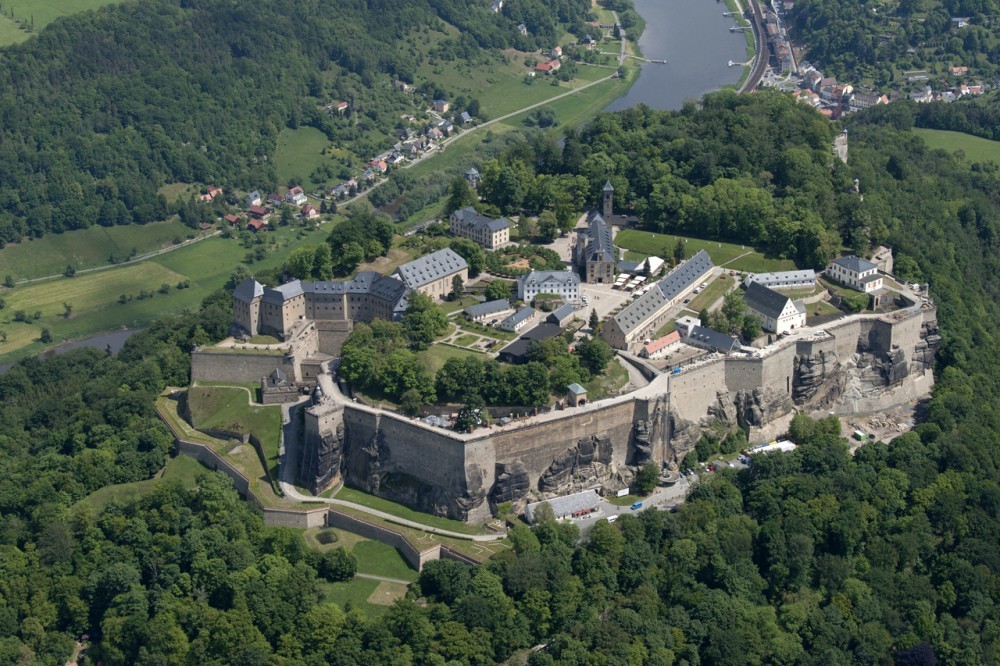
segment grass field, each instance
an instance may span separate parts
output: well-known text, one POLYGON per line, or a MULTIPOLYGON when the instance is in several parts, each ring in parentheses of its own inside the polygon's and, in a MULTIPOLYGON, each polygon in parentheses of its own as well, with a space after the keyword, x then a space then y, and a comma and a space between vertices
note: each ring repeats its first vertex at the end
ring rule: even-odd
POLYGON ((941 149, 951 152, 962 150, 969 161, 974 162, 994 161, 1000 164, 1000 142, 990 140, 959 132, 916 128, 912 131, 924 140, 931 149, 941 149))
POLYGON ((466 350, 444 345, 433 345, 424 351, 418 353, 418 356, 425 362, 432 373, 436 373, 444 364, 449 358, 464 358, 470 356, 475 356, 482 357, 482 354, 470 350, 466 350))
POLYGON ((321 583, 320 587, 326 602, 336 604, 342 608, 352 607, 362 610, 369 616, 378 617, 388 610, 394 600, 405 595, 406 589, 404 585, 371 579, 355 578, 350 581, 341 583, 321 583))
POLYGON ((687 307, 699 313, 702 309, 711 308, 713 304, 725 294, 734 283, 734 279, 726 274, 722 279, 713 279, 709 284, 702 292, 694 297, 687 306, 687 307))
POLYGON ((638 254, 663 256, 665 251, 670 252, 679 238, 685 239, 686 257, 689 258, 701 250, 706 250, 715 265, 739 271, 760 272, 791 270, 795 268, 794 261, 768 258, 750 246, 649 232, 628 229, 619 232, 615 238, 615 245, 637 253, 634 257, 638 260, 638 254))
POLYGON ((613 359, 609 364, 604 374, 593 378, 584 385, 588 392, 587 398, 591 401, 598 400, 618 394, 621 389, 628 383, 629 377, 628 372, 618 360, 613 359))
POLYGON ((329 143, 327 136, 317 129, 312 127, 302 127, 294 130, 286 128, 279 133, 274 163, 279 182, 286 183, 295 178, 301 179, 307 192, 324 183, 315 183, 309 178, 310 174, 316 167, 331 160, 320 153, 329 143))
MULTIPOLYGON (((0 362, 8 362, 43 351, 46 346, 37 341, 43 327, 50 330, 56 343, 126 326, 134 328, 144 326, 161 317, 196 307, 207 296, 221 288, 248 251, 238 239, 214 237, 190 245, 146 261, 101 271, 22 286, 1 293, 7 305, 0 313, 0 328, 8 334, 7 342, 0 342, 0 362), (11 322, 13 311, 19 309, 32 313, 42 311, 42 318, 29 324, 11 322), (73 316, 68 319, 63 317, 63 301, 73 304, 73 316), (155 292, 153 297, 141 301, 136 297, 141 289, 155 292), (181 279, 190 280, 190 287, 182 290, 174 288, 181 279), (157 291, 164 282, 172 287, 166 295, 157 291), (124 304, 118 303, 121 294, 134 297, 124 304)), ((251 265, 251 271, 280 266, 295 247, 319 242, 328 234, 329 224, 320 229, 309 229, 303 238, 298 238, 297 230, 291 227, 268 232, 268 237, 276 240, 264 260, 251 265)))
POLYGON ((3 17, 0 17, 0 47, 23 41, 35 33, 21 30, 16 22, 9 17, 12 9, 15 19, 31 24, 33 19, 34 32, 37 32, 57 18, 69 15, 90 9, 94 9, 107 4, 111 4, 111 0, 7 0, 1 4, 3 17))
POLYGON ((363 573, 411 581, 417 581, 418 574, 394 547, 378 541, 370 540, 361 540, 351 550, 358 560, 358 572, 363 573))
POLYGON ((334 495, 338 499, 351 502, 387 513, 395 516, 427 525, 466 534, 484 534, 483 529, 454 520, 443 518, 420 512, 398 503, 372 495, 356 489, 344 486, 334 495))
POLYGON ((144 254, 171 246, 176 239, 184 239, 194 232, 175 218, 171 221, 151 223, 144 225, 129 225, 106 228, 97 226, 82 230, 47 235, 40 239, 26 240, 0 249, 0 276, 13 276, 16 280, 29 279, 62 274, 68 265, 74 266, 77 270, 108 265, 111 254, 127 255, 133 251, 138 255, 144 254))
POLYGON ((179 480, 184 488, 194 488, 198 474, 203 472, 207 473, 208 469, 200 464, 197 460, 186 456, 179 456, 169 459, 159 475, 151 479, 129 483, 107 486, 98 490, 77 502, 74 508, 83 508, 99 512, 114 501, 125 503, 133 501, 151 493, 162 483, 174 480, 179 480))

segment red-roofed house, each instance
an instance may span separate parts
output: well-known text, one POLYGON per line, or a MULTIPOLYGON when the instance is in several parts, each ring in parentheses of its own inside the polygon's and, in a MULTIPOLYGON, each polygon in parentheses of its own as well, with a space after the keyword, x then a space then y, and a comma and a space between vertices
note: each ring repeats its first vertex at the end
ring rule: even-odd
POLYGON ((270 212, 267 208, 260 206, 251 206, 246 210, 252 219, 266 222, 270 216, 270 212))
POLYGON ((335 105, 335 109, 340 113, 343 113, 350 106, 348 102, 344 101, 339 102, 335 105))
POLYGON ((667 355, 669 351, 680 345, 681 341, 681 337, 679 332, 676 330, 668 334, 643 346, 639 353, 641 357, 649 359, 657 359, 662 358, 667 355))
POLYGON ((214 200, 217 196, 222 196, 223 190, 220 188, 210 187, 207 192, 199 197, 199 201, 204 202, 210 202, 214 200))
POLYGON ((304 205, 300 211, 302 216, 306 219, 313 219, 318 218, 320 214, 318 209, 311 205, 304 205))
POLYGON ((374 170, 384 174, 388 171, 388 167, 387 163, 383 160, 372 160, 368 165, 374 170))
POLYGON ((224 221, 228 223, 229 225, 234 227, 238 225, 240 221, 240 217, 235 214, 230 213, 224 216, 224 221))
POLYGON ((255 232, 260 231, 267 228, 268 223, 266 221, 258 219, 251 219, 247 224, 248 229, 255 232))
POLYGON ((306 204, 307 198, 302 188, 298 186, 294 186, 288 191, 285 196, 286 201, 297 206, 302 206, 306 204))
POLYGON ((561 64, 559 60, 552 60, 545 63, 536 64, 535 71, 546 74, 550 74, 554 73, 560 69, 561 64))

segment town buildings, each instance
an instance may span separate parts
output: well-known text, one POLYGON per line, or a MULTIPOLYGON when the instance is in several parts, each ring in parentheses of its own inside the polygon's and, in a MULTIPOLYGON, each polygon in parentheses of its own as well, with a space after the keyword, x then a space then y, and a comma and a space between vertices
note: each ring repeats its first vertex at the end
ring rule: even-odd
POLYGON ((574 252, 574 262, 583 272, 586 283, 599 283, 610 284, 614 283, 617 259, 612 236, 612 231, 601 214, 593 211, 589 216, 587 228, 578 230, 574 252))
POLYGON ((577 303, 580 298, 580 278, 575 272, 567 270, 561 271, 537 271, 533 270, 528 273, 519 277, 517 282, 518 286, 518 299, 526 302, 532 302, 537 295, 544 294, 549 294, 557 296, 567 303, 577 303))
POLYGON ((763 329, 780 335, 801 327, 805 325, 806 317, 806 310, 801 301, 793 301, 787 296, 771 289, 758 282, 751 282, 744 294, 744 300, 748 309, 751 313, 761 317, 763 329))
POLYGON ((451 293, 453 278, 458 275, 464 283, 468 281, 468 265, 462 257, 448 247, 438 251, 402 265, 397 270, 394 276, 408 288, 425 294, 432 297, 444 297, 451 293))
POLYGON ((883 278, 878 273, 877 266, 873 263, 853 255, 849 255, 835 260, 828 265, 825 271, 827 277, 848 287, 864 293, 871 293, 883 288, 883 278))

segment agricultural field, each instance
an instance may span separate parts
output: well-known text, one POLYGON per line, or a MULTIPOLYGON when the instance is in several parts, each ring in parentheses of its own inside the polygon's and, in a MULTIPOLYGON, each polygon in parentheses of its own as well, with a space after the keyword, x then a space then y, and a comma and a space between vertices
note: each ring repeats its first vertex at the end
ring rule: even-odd
MULTIPOLYGON (((8 362, 40 352, 47 346, 39 341, 43 328, 49 329, 55 343, 122 327, 139 328, 163 316, 196 307, 206 297, 222 287, 248 251, 237 238, 213 237, 141 262, 80 275, 19 286, 11 290, 0 290, 6 306, 0 313, 0 331, 7 334, 6 342, 0 337, 0 362, 8 362), (19 309, 31 315, 39 311, 40 317, 27 323, 13 322, 13 315, 19 309), (72 314, 66 318, 63 303, 72 305, 72 314), (180 281, 189 281, 188 288, 176 289, 180 281), (147 298, 139 298, 142 291, 147 291, 147 298)), ((292 250, 302 245, 319 243, 327 236, 329 225, 322 229, 309 228, 300 239, 296 228, 280 228, 267 233, 266 238, 272 241, 263 260, 251 264, 252 271, 280 266, 292 250)))
POLYGON ((144 225, 129 225, 110 227, 95 226, 87 229, 69 231, 59 234, 49 234, 39 239, 25 240, 16 244, 10 244, 0 250, 0 277, 11 276, 16 280, 31 279, 62 274, 70 264, 77 270, 109 265, 111 255, 127 258, 130 254, 141 255, 167 248, 195 233, 192 229, 182 224, 176 217, 169 221, 151 223, 144 225))
POLYGON ((632 260, 640 260, 646 256, 654 255, 663 257, 672 250, 679 238, 685 241, 686 257, 689 258, 701 250, 706 250, 715 265, 739 271, 754 272, 767 272, 795 269, 794 261, 781 259, 769 258, 749 246, 680 236, 628 229, 618 232, 614 241, 617 246, 629 250, 633 254, 626 254, 626 258, 632 260))
POLYGON ((993 161, 1000 164, 1000 142, 978 137, 960 132, 941 130, 915 128, 911 130, 918 136, 932 149, 942 149, 952 153, 961 150, 970 162, 980 162, 993 161))
POLYGON ((0 11, 0 47, 24 41, 57 18, 92 9, 111 3, 111 0, 5 0, 0 11), (30 32, 22 29, 22 25, 34 28, 30 32), (10 16, 13 11, 13 20, 10 16))

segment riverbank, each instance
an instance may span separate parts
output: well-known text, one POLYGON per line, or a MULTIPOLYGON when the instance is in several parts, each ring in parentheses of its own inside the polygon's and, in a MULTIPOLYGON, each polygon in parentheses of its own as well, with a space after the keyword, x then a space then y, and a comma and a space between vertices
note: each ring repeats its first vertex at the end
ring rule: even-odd
MULTIPOLYGON (((738 89, 743 85, 750 73, 752 68, 752 64, 756 56, 756 45, 754 36, 752 30, 743 30, 746 46, 746 52, 747 58, 742 67, 742 73, 740 78, 735 87, 738 89)), ((751 28, 751 23, 745 16, 745 9, 742 5, 741 0, 724 0, 727 9, 731 12, 735 12, 733 18, 736 24, 747 28, 751 28)))

